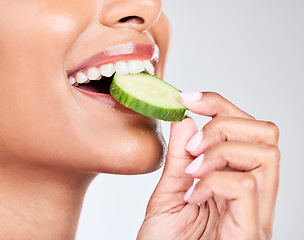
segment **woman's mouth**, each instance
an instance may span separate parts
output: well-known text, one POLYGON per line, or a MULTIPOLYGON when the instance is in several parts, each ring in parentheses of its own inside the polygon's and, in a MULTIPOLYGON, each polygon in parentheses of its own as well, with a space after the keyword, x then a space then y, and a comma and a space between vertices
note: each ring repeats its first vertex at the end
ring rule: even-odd
POLYGON ((96 67, 91 67, 77 72, 68 78, 71 85, 83 90, 98 93, 102 93, 109 94, 109 88, 113 78, 115 72, 121 75, 131 73, 139 73, 145 71, 153 75, 154 73, 154 67, 150 60, 131 60, 127 61, 119 61, 115 63, 110 63, 96 67))
POLYGON ((138 73, 145 71, 154 76, 154 69, 158 61, 159 55, 158 47, 154 44, 129 43, 116 46, 101 52, 89 58, 73 70, 68 73, 68 80, 70 85, 79 92, 105 105, 110 108, 129 112, 134 112, 120 104, 108 93, 115 73, 121 74, 138 73))

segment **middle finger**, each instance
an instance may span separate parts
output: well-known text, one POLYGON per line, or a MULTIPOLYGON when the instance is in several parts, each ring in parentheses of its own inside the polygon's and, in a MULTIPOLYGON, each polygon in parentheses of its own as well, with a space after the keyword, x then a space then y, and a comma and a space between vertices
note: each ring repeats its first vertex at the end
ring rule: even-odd
POLYGON ((201 131, 199 131, 191 138, 186 147, 186 150, 192 154, 193 156, 197 156, 203 153, 210 147, 216 144, 224 141, 241 142, 249 142, 276 145, 278 144, 278 137, 279 133, 278 129, 276 125, 270 122, 266 121, 260 121, 249 119, 234 117, 216 117, 206 124, 201 131))

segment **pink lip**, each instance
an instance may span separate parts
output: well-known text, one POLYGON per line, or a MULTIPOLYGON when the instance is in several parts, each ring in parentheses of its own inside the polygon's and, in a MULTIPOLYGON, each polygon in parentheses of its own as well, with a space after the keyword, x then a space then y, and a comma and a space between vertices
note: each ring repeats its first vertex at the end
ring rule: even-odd
MULTIPOLYGON (((94 55, 86 60, 78 66, 71 71, 69 71, 69 76, 70 76, 81 70, 85 70, 89 67, 99 66, 104 64, 117 62, 117 61, 134 59, 141 60, 145 60, 149 59, 154 66, 157 64, 159 56, 159 50, 157 45, 153 44, 131 43, 124 44, 118 45, 100 52, 98 54, 94 55)), ((105 106, 125 113, 139 115, 139 114, 117 102, 110 94, 99 93, 87 91, 79 88, 75 87, 79 92, 94 100, 99 102, 105 106)))
POLYGON ((104 50, 90 57, 80 64, 75 68, 68 72, 68 77, 79 71, 85 69, 89 67, 94 67, 110 63, 113 63, 122 60, 128 60, 132 59, 141 60, 145 60, 149 59, 154 66, 157 64, 159 56, 159 51, 157 45, 153 44, 131 43, 127 43, 119 45, 104 50))
POLYGON ((130 114, 139 114, 124 106, 118 102, 109 94, 98 93, 87 91, 77 88, 76 88, 78 91, 87 96, 91 98, 112 109, 118 110, 118 111, 130 114))

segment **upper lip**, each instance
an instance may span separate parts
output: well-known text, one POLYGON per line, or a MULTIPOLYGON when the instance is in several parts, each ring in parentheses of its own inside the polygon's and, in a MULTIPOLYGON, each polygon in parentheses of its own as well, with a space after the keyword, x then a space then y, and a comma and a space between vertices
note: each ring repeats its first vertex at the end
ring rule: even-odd
POLYGON ((159 59, 159 50, 156 44, 132 43, 126 43, 117 45, 101 51, 94 55, 88 58, 82 62, 77 66, 69 71, 68 72, 68 77, 82 70, 86 69, 90 67, 97 67, 105 64, 112 63, 124 60, 129 60, 133 59, 140 60, 150 60, 155 67, 159 59))

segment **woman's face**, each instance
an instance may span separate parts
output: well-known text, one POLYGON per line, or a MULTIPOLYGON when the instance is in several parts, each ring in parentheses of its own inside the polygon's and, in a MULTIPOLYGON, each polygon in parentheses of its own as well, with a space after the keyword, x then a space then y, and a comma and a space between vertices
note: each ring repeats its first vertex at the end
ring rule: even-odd
POLYGON ((149 172, 156 169, 163 154, 163 144, 158 124, 155 120, 145 117, 123 107, 114 101, 107 92, 110 79, 103 76, 99 81, 92 81, 75 86, 73 76, 81 83, 90 71, 90 78, 97 78, 96 70, 103 69, 103 75, 111 74, 111 68, 120 68, 117 62, 135 60, 150 60, 155 64, 158 57, 156 42, 159 46, 160 52, 159 60, 156 66, 156 74, 161 78, 168 41, 168 22, 161 12, 161 0, 12 0, 0 2, 0 84, 0 155, 3 163, 18 161, 18 163, 49 165, 86 171, 131 174, 149 172))

